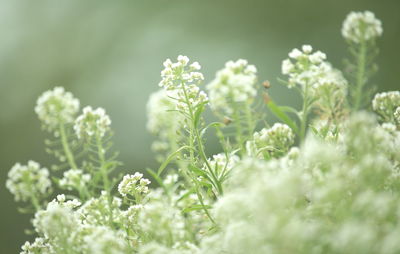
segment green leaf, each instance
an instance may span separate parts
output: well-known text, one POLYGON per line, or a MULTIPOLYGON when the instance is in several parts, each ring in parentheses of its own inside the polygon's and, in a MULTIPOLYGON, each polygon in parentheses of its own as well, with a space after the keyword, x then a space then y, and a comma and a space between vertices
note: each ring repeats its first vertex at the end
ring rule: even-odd
POLYGON ((156 181, 165 191, 166 189, 166 192, 168 192, 167 189, 162 180, 157 173, 152 170, 149 168, 146 169, 146 170, 156 181))
POLYGON ((209 205, 193 205, 184 209, 183 210, 182 212, 184 213, 188 213, 188 212, 200 210, 206 209, 210 209, 213 207, 209 205))
POLYGON ((194 126, 198 126, 200 119, 202 112, 203 114, 205 103, 204 103, 197 105, 197 109, 195 113, 194 114, 194 126))
POLYGON ((177 155, 183 150, 187 149, 187 148, 191 149, 190 148, 189 146, 183 146, 181 147, 177 150, 168 156, 168 157, 162 164, 159 168, 157 172, 158 177, 168 165, 174 158, 177 155))
POLYGON ((298 128, 295 122, 291 120, 289 116, 277 105, 271 100, 267 103, 267 106, 273 114, 281 120, 291 128, 297 134, 299 134, 298 128))

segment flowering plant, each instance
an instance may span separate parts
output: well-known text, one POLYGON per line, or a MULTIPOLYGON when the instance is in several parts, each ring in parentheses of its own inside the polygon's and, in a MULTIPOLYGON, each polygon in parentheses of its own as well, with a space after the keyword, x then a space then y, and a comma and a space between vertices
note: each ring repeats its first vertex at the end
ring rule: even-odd
POLYGON ((267 93, 271 86, 269 82, 259 83, 255 66, 242 59, 227 62, 210 83, 202 88, 204 78, 199 63, 190 61, 187 56, 178 56, 176 61, 166 59, 161 75, 160 90, 151 95, 148 104, 148 130, 157 137, 152 147, 161 166, 157 169, 147 169, 148 177, 140 172, 129 172, 125 175, 114 174, 121 165, 110 141, 112 136, 111 121, 105 110, 88 106, 78 115, 80 103, 72 94, 59 87, 44 93, 38 100, 35 109, 44 129, 51 136, 46 142, 48 152, 60 161, 49 169, 32 160, 25 164, 16 163, 10 171, 6 186, 18 202, 23 202, 22 212, 34 214, 32 222, 36 239, 23 245, 21 253, 30 254, 86 253, 90 254, 157 253, 331 253, 400 253, 400 194, 399 174, 400 168, 400 91, 378 93, 372 98, 369 81, 376 68, 373 61, 377 51, 376 40, 383 33, 381 22, 370 12, 351 12, 343 23, 342 34, 348 43, 351 57, 347 62, 347 72, 343 73, 327 61, 327 55, 307 45, 292 50, 282 64, 283 83, 299 92, 303 102, 301 109, 278 105, 267 93), (213 129, 221 145, 221 153, 208 156, 205 135, 213 129), (265 107, 282 121, 271 126, 264 120, 261 107, 265 107), (203 113, 209 107, 218 118, 217 122, 207 123, 203 113), (52 174, 60 170, 63 174, 52 174))

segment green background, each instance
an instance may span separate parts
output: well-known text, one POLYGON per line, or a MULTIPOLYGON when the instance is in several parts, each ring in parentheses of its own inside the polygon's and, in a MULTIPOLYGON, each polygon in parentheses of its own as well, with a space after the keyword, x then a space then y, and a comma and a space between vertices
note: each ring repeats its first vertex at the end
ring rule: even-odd
MULTIPOLYGON (((227 60, 247 59, 258 67, 260 80, 269 79, 273 86, 271 93, 279 102, 297 106, 298 101, 293 92, 277 84, 276 79, 280 74, 280 64, 290 50, 303 44, 310 44, 328 55, 328 60, 338 68, 342 68, 342 60, 346 55, 346 46, 340 34, 341 24, 347 13, 353 10, 372 10, 384 23, 384 37, 378 41, 381 51, 378 62, 381 69, 374 80, 381 90, 399 89, 400 1, 396 0, 277 0, 273 1, 265 0, 211 0, 145 0, 141 1, 55 0, 0 0, 0 195, 0 253, 19 253, 20 245, 32 236, 24 235, 23 230, 30 227, 29 216, 19 214, 13 198, 5 188, 6 174, 15 162, 25 163, 31 158, 49 167, 50 161, 44 150, 43 140, 45 136, 33 110, 37 98, 42 92, 55 86, 63 86, 81 100, 81 105, 103 106, 110 115, 116 135, 114 139, 115 146, 121 153, 120 158, 124 163, 123 169, 127 171, 141 170, 157 165, 150 150, 151 137, 146 131, 146 102, 150 93, 156 90, 163 61, 167 58, 174 58, 179 54, 187 55, 202 65, 207 84, 227 60)), ((209 153, 216 152, 212 144, 208 149, 209 153)))

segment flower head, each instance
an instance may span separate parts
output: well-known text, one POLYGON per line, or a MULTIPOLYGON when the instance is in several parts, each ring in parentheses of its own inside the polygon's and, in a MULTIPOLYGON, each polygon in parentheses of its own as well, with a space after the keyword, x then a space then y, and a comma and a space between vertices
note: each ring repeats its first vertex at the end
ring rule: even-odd
POLYGON ((260 132, 255 132, 253 136, 253 140, 247 142, 246 146, 248 154, 252 156, 261 157, 265 157, 267 153, 269 156, 277 157, 286 153, 294 142, 295 136, 291 128, 285 124, 275 123, 270 129, 264 128, 260 132))
POLYGON ((59 182, 60 187, 63 188, 68 189, 66 190, 78 189, 78 190, 85 186, 90 180, 92 175, 88 174, 84 174, 82 170, 78 169, 71 169, 63 173, 63 177, 59 182))
POLYGON ((46 91, 38 98, 36 108, 35 106, 35 111, 39 118, 42 122, 44 128, 49 131, 54 131, 61 124, 73 123, 76 114, 79 110, 79 100, 73 97, 72 93, 65 91, 63 87, 56 87, 52 90, 46 91))
POLYGON ((27 165, 22 165, 19 163, 15 164, 9 172, 8 175, 8 179, 6 182, 6 186, 13 195, 16 201, 27 201, 32 198, 41 197, 48 193, 51 186, 51 182, 49 179, 49 171, 45 168, 41 168, 39 164, 33 161, 29 161, 27 165))
POLYGON ((400 105, 400 91, 391 91, 387 92, 377 93, 372 101, 372 107, 374 111, 380 115, 383 119, 387 121, 394 122, 395 116, 395 112, 400 105))
POLYGON ((234 110, 232 103, 237 103, 246 102, 256 97, 257 91, 255 87, 257 79, 256 75, 257 71, 255 65, 249 65, 247 61, 239 58, 236 62, 230 61, 225 64, 225 68, 217 72, 216 78, 207 85, 210 97, 210 106, 217 111, 221 111, 225 114, 232 114, 234 110))
POLYGON ((99 135, 99 137, 103 137, 108 130, 110 129, 111 121, 109 117, 103 108, 98 108, 94 110, 89 105, 83 109, 83 113, 77 118, 75 122, 74 129, 78 138, 90 137, 94 136, 99 135))
POLYGON ((158 84, 167 91, 167 95, 175 101, 176 109, 181 110, 187 110, 189 106, 193 108, 208 102, 208 95, 198 87, 200 83, 204 78, 202 73, 198 72, 201 68, 199 63, 195 62, 189 65, 189 58, 185 56, 180 55, 174 64, 169 58, 163 64, 165 68, 161 73, 162 81, 158 84))
POLYGON ((346 39, 355 43, 360 43, 364 41, 369 41, 381 36, 383 32, 381 21, 375 17, 374 13, 368 11, 363 12, 353 12, 349 13, 343 23, 342 30, 342 36, 346 39))
POLYGON ((143 179, 143 174, 137 172, 133 175, 125 175, 122 180, 118 186, 118 191, 124 198, 128 195, 134 196, 143 194, 147 194, 149 191, 148 185, 151 183, 148 179, 144 178, 143 179))

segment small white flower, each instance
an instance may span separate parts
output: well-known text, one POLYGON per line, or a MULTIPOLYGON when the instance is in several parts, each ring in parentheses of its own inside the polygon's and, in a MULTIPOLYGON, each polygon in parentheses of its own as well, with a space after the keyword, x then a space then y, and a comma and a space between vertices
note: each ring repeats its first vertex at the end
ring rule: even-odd
POLYGON ((296 59, 303 55, 303 53, 298 49, 296 48, 292 50, 288 55, 290 58, 296 59))
POLYGON ((312 52, 312 46, 310 45, 303 45, 302 48, 303 52, 307 53, 308 54, 312 52))
POLYGON ((342 30, 342 34, 344 38, 355 43, 360 43, 363 41, 369 41, 381 36, 383 32, 382 24, 380 20, 377 19, 373 13, 369 11, 363 12, 353 12, 349 13, 343 23, 342 30))
POLYGON ((128 195, 132 195, 133 196, 136 194, 147 194, 149 190, 148 186, 151 182, 150 180, 143 178, 143 174, 137 172, 133 175, 125 175, 120 183, 119 183, 118 187, 118 191, 124 198, 128 195))
POLYGON ((63 87, 55 87, 54 89, 45 92, 38 98, 36 108, 35 106, 35 111, 39 118, 42 122, 44 128, 49 131, 53 131, 57 129, 61 124, 65 124, 72 123, 74 120, 76 115, 79 110, 79 100, 73 97, 72 93, 65 91, 63 87))
POLYGON ((94 110, 89 105, 83 109, 83 113, 76 119, 74 127, 75 132, 79 139, 86 137, 90 137, 98 135, 99 137, 103 137, 108 130, 110 129, 111 121, 109 117, 105 112, 104 108, 98 108, 94 110))
POLYGON ((225 68, 217 72, 216 78, 207 85, 207 88, 209 92, 210 100, 210 105, 212 109, 229 115, 233 113, 235 105, 231 103, 238 103, 247 102, 253 99, 256 95, 257 91, 255 86, 257 79, 256 73, 257 69, 254 65, 248 65, 247 61, 243 59, 240 59, 235 62, 230 61, 225 64, 225 68))
POLYGON ((22 165, 19 163, 15 164, 11 169, 8 174, 8 179, 6 182, 6 186, 13 195, 16 201, 27 201, 34 197, 41 197, 46 194, 47 194, 51 186, 51 182, 49 178, 49 171, 45 168, 41 168, 37 162, 32 161, 28 161, 28 165, 22 165))

